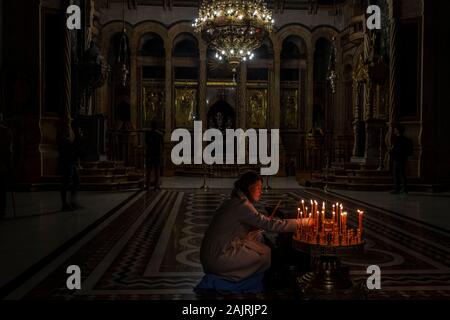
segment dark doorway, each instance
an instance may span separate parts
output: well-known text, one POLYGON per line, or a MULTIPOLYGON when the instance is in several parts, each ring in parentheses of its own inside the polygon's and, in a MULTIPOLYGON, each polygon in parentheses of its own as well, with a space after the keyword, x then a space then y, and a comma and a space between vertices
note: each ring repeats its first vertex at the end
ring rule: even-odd
POLYGON ((225 101, 219 100, 210 107, 207 116, 208 128, 214 128, 218 129, 222 131, 228 129, 234 129, 235 127, 236 117, 235 112, 232 106, 225 101))

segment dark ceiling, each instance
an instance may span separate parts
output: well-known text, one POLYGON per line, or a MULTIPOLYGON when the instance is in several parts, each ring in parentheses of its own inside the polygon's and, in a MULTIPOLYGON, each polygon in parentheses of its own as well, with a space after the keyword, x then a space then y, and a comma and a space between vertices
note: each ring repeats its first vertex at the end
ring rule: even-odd
MULTIPOLYGON (((269 8, 274 9, 279 9, 281 10, 286 9, 303 10, 307 10, 317 6, 331 6, 335 4, 339 4, 344 2, 346 0, 267 0, 269 8)), ((167 8, 174 7, 197 7, 203 0, 104 0, 108 3, 115 2, 120 2, 124 1, 130 7, 142 5, 157 6, 162 6, 167 8)))

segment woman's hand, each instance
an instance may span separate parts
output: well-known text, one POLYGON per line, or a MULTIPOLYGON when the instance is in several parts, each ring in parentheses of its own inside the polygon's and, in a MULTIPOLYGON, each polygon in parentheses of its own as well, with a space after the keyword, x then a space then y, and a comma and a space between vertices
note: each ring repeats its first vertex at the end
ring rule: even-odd
POLYGON ((297 223, 300 224, 301 222, 302 227, 308 227, 313 226, 314 222, 313 219, 309 218, 301 218, 303 219, 298 219, 299 222, 297 223))

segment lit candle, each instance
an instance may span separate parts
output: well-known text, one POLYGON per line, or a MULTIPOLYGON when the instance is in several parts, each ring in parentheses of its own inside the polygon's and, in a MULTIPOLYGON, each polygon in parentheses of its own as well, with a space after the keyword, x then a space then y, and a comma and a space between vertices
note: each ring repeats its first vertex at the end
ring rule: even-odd
POLYGON ((325 230, 325 202, 323 202, 322 209, 322 234, 323 236, 325 232, 324 228, 325 230))
POLYGON ((300 225, 300 239, 302 239, 303 229, 302 231, 303 227, 303 213, 304 212, 300 211, 300 220, 301 218, 300 222, 301 220, 300 225))
POLYGON ((339 217, 340 219, 339 212, 339 203, 336 203, 335 207, 336 213, 336 222, 338 225, 339 217))
POLYGON ((332 218, 332 227, 334 230, 335 224, 335 212, 333 207, 332 218))
POLYGON ((308 237, 310 237, 311 233, 311 228, 310 224, 311 218, 311 212, 309 213, 308 222, 308 230, 307 228, 308 232, 308 237))
POLYGON ((318 234, 319 230, 319 220, 320 214, 318 210, 317 209, 316 216, 316 231, 318 234))
POLYGON ((344 234, 346 233, 347 229, 347 212, 343 212, 343 222, 342 229, 344 234))
POLYGON ((359 215, 358 219, 359 217, 358 225, 359 231, 362 235, 363 223, 363 211, 358 210, 359 215))
POLYGON ((302 204, 302 208, 304 213, 305 212, 306 214, 305 206, 303 198, 301 202, 302 204))

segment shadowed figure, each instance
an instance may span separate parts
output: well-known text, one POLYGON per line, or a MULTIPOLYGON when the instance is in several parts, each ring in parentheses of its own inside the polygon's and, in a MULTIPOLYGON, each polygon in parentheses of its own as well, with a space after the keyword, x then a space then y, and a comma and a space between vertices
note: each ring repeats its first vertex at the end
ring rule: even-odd
POLYGON ((146 168, 146 189, 148 190, 150 186, 151 182, 151 176, 154 171, 155 178, 154 185, 155 189, 160 189, 160 174, 162 158, 163 146, 163 138, 162 134, 158 130, 158 124, 156 120, 152 120, 151 125, 151 130, 145 133, 145 144, 146 150, 145 154, 146 168))
POLYGON ((60 193, 62 205, 62 211, 72 211, 81 208, 78 202, 78 198, 77 198, 80 181, 78 169, 78 162, 81 152, 81 132, 77 127, 77 134, 74 134, 71 127, 68 128, 61 128, 58 144, 59 156, 59 162, 62 175, 62 181, 60 193), (71 194, 70 201, 67 197, 67 192, 70 191, 71 194))
POLYGON ((393 171, 395 187, 394 191, 390 192, 393 194, 406 193, 408 192, 407 186, 406 167, 408 157, 412 155, 413 151, 413 147, 411 139, 407 138, 403 135, 404 133, 404 127, 400 125, 394 126, 394 140, 390 152, 392 158, 393 164, 393 171))

